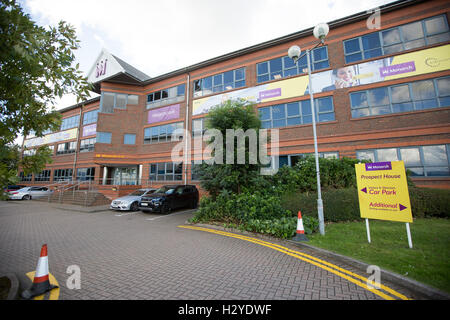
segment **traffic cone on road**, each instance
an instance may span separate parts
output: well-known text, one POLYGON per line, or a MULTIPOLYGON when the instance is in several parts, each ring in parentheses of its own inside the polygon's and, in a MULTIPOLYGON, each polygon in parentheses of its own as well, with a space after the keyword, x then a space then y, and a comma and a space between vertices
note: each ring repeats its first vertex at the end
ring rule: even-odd
POLYGON ((57 287, 50 284, 49 277, 48 259, 47 252, 47 244, 44 244, 41 249, 41 253, 37 265, 35 274, 31 288, 24 291, 21 296, 25 299, 30 299, 34 297, 45 293, 57 287))
POLYGON ((296 235, 291 239, 294 241, 308 241, 307 237, 305 235, 302 218, 301 213, 301 212, 299 209, 298 216, 297 228, 296 235))

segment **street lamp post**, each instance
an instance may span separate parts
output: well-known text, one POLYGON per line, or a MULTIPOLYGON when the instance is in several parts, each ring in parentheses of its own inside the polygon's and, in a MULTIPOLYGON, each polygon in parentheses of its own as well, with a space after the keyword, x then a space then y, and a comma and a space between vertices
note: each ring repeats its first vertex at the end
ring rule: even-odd
MULTIPOLYGON (((324 44, 324 39, 329 32, 329 28, 327 24, 321 23, 316 26, 313 31, 313 36, 320 40, 320 41, 314 48, 310 49, 306 49, 307 63, 309 83, 309 88, 310 102, 312 110, 312 121, 314 141, 315 157, 318 196, 317 203, 318 214, 319 224, 319 231, 321 235, 325 234, 324 218, 323 211, 323 203, 321 193, 320 173, 319 162, 316 128, 316 120, 315 118, 316 112, 314 101, 311 74, 311 55, 311 51, 320 45, 324 44)), ((288 51, 289 57, 297 64, 298 60, 304 55, 300 56, 301 52, 300 47, 296 46, 292 46, 288 51)))

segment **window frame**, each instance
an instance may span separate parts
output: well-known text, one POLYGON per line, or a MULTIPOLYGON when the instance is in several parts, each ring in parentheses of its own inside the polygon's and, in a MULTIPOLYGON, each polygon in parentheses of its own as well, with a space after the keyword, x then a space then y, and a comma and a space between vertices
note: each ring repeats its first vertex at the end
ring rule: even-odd
POLYGON ((373 88, 364 90, 354 91, 349 93, 350 109, 352 115, 352 119, 357 119, 374 116, 379 116, 389 114, 399 114, 407 112, 430 110, 434 110, 449 107, 450 105, 443 105, 443 99, 450 97, 450 92, 445 95, 440 95, 438 84, 439 80, 446 79, 450 79, 450 76, 443 76, 445 77, 432 78, 397 84, 373 88), (390 112, 382 114, 373 114, 372 109, 374 107, 381 107, 379 106, 372 106, 369 102, 369 92, 382 88, 386 88, 388 97, 389 108, 390 112), (421 99, 423 100, 416 99, 413 89, 413 84, 421 83, 421 82, 431 81, 433 85, 433 89, 434 97, 427 99, 421 99), (403 102, 393 102, 393 96, 392 92, 393 88, 401 87, 403 86, 408 86, 408 91, 410 100, 403 102), (367 106, 361 107, 354 107, 352 97, 362 93, 364 93, 366 97, 367 106), (412 110, 402 111, 394 111, 394 105, 405 104, 409 102, 412 106, 412 110), (420 107, 423 102, 434 100, 436 103, 436 107, 430 107, 424 108, 420 107), (364 116, 356 116, 355 118, 353 111, 361 110, 365 109, 369 110, 369 114, 364 116))
POLYGON ((151 144, 168 142, 172 142, 172 134, 168 135, 167 132, 167 128, 170 126, 174 126, 172 132, 178 129, 182 129, 184 128, 184 124, 183 120, 178 122, 174 122, 162 125, 153 126, 144 128, 144 135, 143 144, 151 144), (164 135, 162 135, 161 128, 165 128, 164 135), (158 135, 153 134, 156 130, 158 127, 158 135), (157 141, 153 141, 155 136, 156 138, 157 136, 157 141), (163 136, 166 138, 162 139, 163 136), (149 134, 146 133, 148 132, 149 134))
MULTIPOLYGON (((307 61, 305 55, 305 63, 300 64, 300 60, 293 66, 286 66, 286 60, 291 61, 291 60, 287 55, 260 62, 256 64, 256 79, 258 84, 264 82, 278 80, 292 76, 302 75, 307 73, 307 71, 303 71, 307 68, 307 61), (272 78, 272 75, 276 72, 271 70, 270 62, 277 60, 277 58, 281 60, 281 78, 272 78), (268 72, 259 74, 259 66, 265 64, 268 72), (295 74, 287 73, 291 70, 296 70, 295 74), (265 80, 259 80, 263 77, 269 77, 265 80)), ((312 72, 315 71, 326 69, 330 67, 329 58, 328 46, 326 45, 313 49, 310 55, 312 64, 311 65, 312 72), (325 47, 326 59, 315 60, 315 56, 314 53, 324 49, 325 47), (320 68, 316 68, 315 65, 325 61, 327 61, 328 66, 320 68)))
POLYGON ((373 155, 374 162, 379 162, 378 151, 388 149, 396 149, 396 153, 398 161, 403 161, 402 157, 401 150, 412 149, 419 149, 420 165, 407 165, 405 162, 405 170, 409 169, 414 173, 410 168, 423 170, 423 175, 411 175, 414 177, 424 178, 425 177, 446 177, 450 176, 450 144, 440 144, 438 145, 429 145, 411 146, 397 147, 389 148, 367 149, 356 150, 356 158, 362 160, 358 155, 358 153, 366 152, 367 153, 372 153, 373 155), (447 166, 438 165, 428 165, 426 162, 425 155, 423 149, 425 147, 431 147, 434 146, 444 146, 447 159, 447 166), (429 171, 430 171, 434 168, 442 168, 444 167, 448 167, 448 175, 429 175, 429 171))
POLYGON ((149 181, 182 181, 183 171, 183 162, 159 162, 157 163, 150 163, 149 166, 149 175, 148 177, 149 181), (162 165, 163 165, 164 169, 164 173, 160 173, 158 168, 162 165), (181 169, 180 171, 176 171, 176 169, 181 163, 181 169), (168 173, 168 169, 171 170, 171 173, 168 173), (163 176, 163 179, 159 179, 160 176, 163 176), (153 171, 152 165, 155 169, 153 171), (153 173, 151 172, 154 171, 153 173))
POLYGON ((235 89, 241 88, 245 87, 247 82, 246 77, 246 67, 245 66, 230 70, 220 73, 194 80, 192 88, 194 98, 200 97, 212 94, 217 94, 235 89), (231 73, 232 71, 233 78, 232 82, 228 83, 229 82, 225 83, 225 74, 231 73), (205 80, 211 79, 211 87, 206 88, 204 85, 205 80), (232 88, 227 88, 224 86, 228 84, 232 84, 232 88), (242 72, 242 78, 237 77, 239 72, 242 72), (207 93, 203 92, 207 90, 207 93))
MULTIPOLYGON (((445 14, 438 15, 414 21, 397 26, 369 33, 356 37, 348 39, 342 41, 343 45, 345 63, 348 64, 369 59, 386 55, 400 53, 404 51, 411 50, 424 47, 430 45, 428 38, 434 36, 449 33, 450 29, 447 18, 445 14), (366 51, 374 50, 377 48, 373 49, 364 50, 362 38, 369 35, 373 35, 374 34, 378 34, 379 41, 380 43, 381 55, 366 57, 366 51), (404 26, 411 25, 420 22, 421 27, 423 32, 423 37, 406 41, 404 36, 402 27, 404 26), (427 29, 426 25, 426 21, 435 19, 440 17, 443 18, 446 23, 446 31, 430 34, 427 29), (394 43, 386 45, 384 45, 383 33, 386 33, 393 30, 397 30, 400 38, 399 42, 394 43), (348 42, 356 40, 358 38, 359 51, 348 53, 345 44, 348 42), (406 44, 420 39, 424 39, 424 45, 406 49, 406 44), (386 48, 397 45, 401 45, 401 50, 393 52, 386 53, 386 48), (361 59, 352 60, 348 60, 348 56, 361 54, 361 59)), ((441 43, 443 41, 431 43, 434 44, 441 43)))

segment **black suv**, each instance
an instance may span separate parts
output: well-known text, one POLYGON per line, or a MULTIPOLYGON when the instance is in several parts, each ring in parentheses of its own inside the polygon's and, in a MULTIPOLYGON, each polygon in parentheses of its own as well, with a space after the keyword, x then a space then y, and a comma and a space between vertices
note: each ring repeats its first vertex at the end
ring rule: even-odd
POLYGON ((164 214, 169 212, 173 209, 183 208, 187 207, 192 208, 196 208, 199 200, 199 193, 195 185, 167 185, 158 189, 153 193, 142 197, 139 206, 139 210, 146 212, 159 212, 164 214))

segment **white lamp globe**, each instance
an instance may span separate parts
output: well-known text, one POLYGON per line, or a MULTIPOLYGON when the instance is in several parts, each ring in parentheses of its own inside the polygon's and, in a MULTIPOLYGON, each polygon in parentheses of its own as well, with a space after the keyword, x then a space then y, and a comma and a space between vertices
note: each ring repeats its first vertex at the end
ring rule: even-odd
POLYGON ((324 23, 320 23, 314 28, 313 33, 314 37, 320 40, 321 40, 327 36, 329 32, 329 28, 328 24, 324 23))
POLYGON ((300 57, 301 51, 301 50, 299 46, 293 45, 295 46, 291 46, 288 51, 288 56, 295 61, 300 57))

